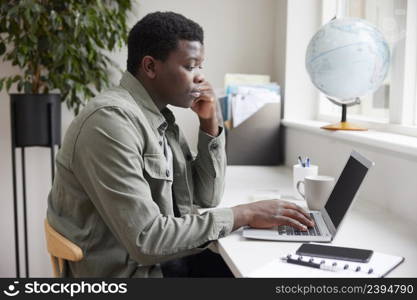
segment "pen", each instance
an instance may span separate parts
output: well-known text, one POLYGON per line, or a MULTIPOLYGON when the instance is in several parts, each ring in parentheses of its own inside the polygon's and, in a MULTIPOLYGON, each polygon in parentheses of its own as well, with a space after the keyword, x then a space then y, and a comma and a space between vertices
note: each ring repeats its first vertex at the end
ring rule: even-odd
POLYGON ((310 167, 310 160, 307 156, 306 161, 306 167, 310 167))
POLYGON ((305 167, 305 165, 302 160, 300 156, 298 156, 298 163, 303 167, 305 167))
POLYGON ((313 262, 310 258, 310 261, 303 261, 301 257, 299 259, 295 259, 291 258, 291 255, 286 256, 288 257, 283 257, 282 260, 287 262, 288 263, 293 264, 310 267, 334 272, 338 271, 335 265, 331 266, 329 266, 325 265, 323 261, 319 263, 317 263, 313 262))

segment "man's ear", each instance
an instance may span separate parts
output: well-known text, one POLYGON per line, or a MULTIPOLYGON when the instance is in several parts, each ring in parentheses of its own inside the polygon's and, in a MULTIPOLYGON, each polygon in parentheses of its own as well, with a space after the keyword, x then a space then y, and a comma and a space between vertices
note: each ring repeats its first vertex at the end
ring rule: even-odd
POLYGON ((154 79, 156 76, 156 60, 151 56, 144 56, 142 60, 142 66, 144 74, 150 79, 154 79))

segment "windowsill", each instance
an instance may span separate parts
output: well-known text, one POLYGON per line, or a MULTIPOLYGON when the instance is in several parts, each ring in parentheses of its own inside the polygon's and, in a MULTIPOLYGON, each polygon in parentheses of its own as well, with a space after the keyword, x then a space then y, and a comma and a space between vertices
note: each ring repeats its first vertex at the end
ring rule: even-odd
MULTIPOLYGON (((377 118, 373 118, 356 115, 349 115, 349 121, 355 124, 366 128, 370 128, 374 129, 374 131, 401 135, 405 135, 413 137, 417 137, 417 126, 410 125, 398 124, 389 123, 388 119, 377 118)), ((336 123, 340 120, 340 116, 333 115, 329 114, 319 114, 318 119, 324 122, 336 123)))
POLYGON ((319 128, 330 123, 311 120, 292 120, 286 119, 281 122, 286 127, 306 131, 312 133, 358 144, 367 145, 376 148, 409 155, 416 157, 417 155, 417 137, 412 137, 404 135, 384 132, 374 130, 362 131, 330 131, 319 128))

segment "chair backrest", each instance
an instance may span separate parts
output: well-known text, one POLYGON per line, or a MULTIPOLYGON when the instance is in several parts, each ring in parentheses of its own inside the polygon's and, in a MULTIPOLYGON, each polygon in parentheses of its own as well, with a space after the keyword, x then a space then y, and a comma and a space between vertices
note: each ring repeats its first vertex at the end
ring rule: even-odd
POLYGON ((54 274, 55 277, 61 277, 63 270, 64 261, 67 260, 76 262, 83 259, 83 253, 80 247, 75 244, 56 231, 50 225, 46 218, 44 223, 45 227, 45 232, 47 247, 47 249, 50 255, 54 274))

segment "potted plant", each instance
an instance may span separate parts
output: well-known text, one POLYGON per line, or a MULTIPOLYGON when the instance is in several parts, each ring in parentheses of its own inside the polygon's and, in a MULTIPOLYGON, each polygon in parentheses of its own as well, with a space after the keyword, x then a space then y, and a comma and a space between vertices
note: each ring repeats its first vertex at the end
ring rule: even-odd
POLYGON ((11 94, 12 132, 14 129, 16 146, 47 146, 60 143, 60 101, 65 101, 68 107, 77 114, 82 106, 98 91, 109 85, 107 71, 112 62, 104 53, 122 46, 127 36, 126 14, 131 8, 131 0, 105 1, 77 0, 58 1, 52 0, 11 0, 0 2, 0 57, 20 69, 19 73, 0 78, 0 92, 4 87, 8 92, 12 86, 16 85, 18 94, 11 94))

